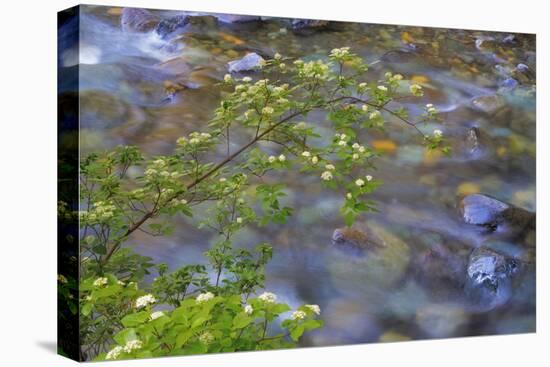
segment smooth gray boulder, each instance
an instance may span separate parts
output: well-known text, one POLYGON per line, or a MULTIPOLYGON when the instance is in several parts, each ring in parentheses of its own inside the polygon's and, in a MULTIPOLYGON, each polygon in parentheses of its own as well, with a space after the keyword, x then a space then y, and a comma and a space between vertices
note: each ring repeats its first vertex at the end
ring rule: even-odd
POLYGON ((230 73, 239 72, 247 72, 259 70, 263 66, 265 62, 264 58, 259 55, 255 53, 249 53, 242 58, 238 60, 230 61, 228 64, 228 70, 230 73))

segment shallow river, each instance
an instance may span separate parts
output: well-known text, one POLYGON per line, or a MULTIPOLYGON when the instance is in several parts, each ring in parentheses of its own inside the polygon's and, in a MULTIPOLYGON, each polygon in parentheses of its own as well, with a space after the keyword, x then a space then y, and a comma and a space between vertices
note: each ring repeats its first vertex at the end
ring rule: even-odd
MULTIPOLYGON (((175 38, 163 39, 153 32, 122 32, 120 25, 120 9, 88 7, 81 17, 81 38, 80 68, 82 153, 124 144, 138 145, 148 154, 166 154, 172 150, 177 138, 206 125, 220 99, 218 83, 227 71, 227 62, 241 57, 251 51, 269 55, 278 52, 286 56, 308 59, 325 56, 332 48, 347 46, 373 64, 370 73, 375 77, 390 69, 422 84, 427 92, 419 104, 433 103, 442 113, 445 122, 421 127, 428 133, 438 127, 450 138, 453 148, 451 157, 427 154, 413 131, 392 121, 386 133, 371 134, 367 141, 387 153, 377 161, 378 170, 372 175, 385 182, 373 196, 381 211, 361 218, 406 243, 413 255, 437 243, 460 247, 478 247, 485 239, 478 229, 462 224, 456 206, 461 195, 480 192, 535 212, 535 82, 531 70, 535 70, 534 37, 486 32, 340 23, 328 29, 297 34, 274 19, 244 24, 220 24, 207 27, 188 27, 175 38), (190 87, 173 95, 167 93, 167 85, 180 82, 190 87), (479 134, 477 148, 473 149, 468 136, 474 126, 479 134)), ((348 343, 386 341, 534 331, 534 278, 526 278, 523 290, 504 307, 482 312, 470 309, 457 297, 446 295, 445 289, 431 289, 406 273, 394 281, 380 281, 380 276, 365 270, 361 261, 336 252, 330 244, 333 230, 344 225, 337 211, 342 200, 334 192, 320 188, 317 177, 306 178, 289 174, 285 177, 270 177, 271 181, 282 180, 289 183, 288 201, 296 210, 288 225, 244 230, 234 242, 249 247, 264 241, 274 245, 274 258, 267 268, 267 289, 294 306, 304 303, 319 303, 326 326, 308 336, 302 344, 316 346, 348 343)), ((173 269, 185 264, 205 261, 203 253, 216 239, 212 233, 198 230, 182 219, 171 238, 153 238, 136 234, 129 243, 141 253, 168 264, 173 269)), ((325 117, 312 115, 307 122, 321 124, 325 117)))

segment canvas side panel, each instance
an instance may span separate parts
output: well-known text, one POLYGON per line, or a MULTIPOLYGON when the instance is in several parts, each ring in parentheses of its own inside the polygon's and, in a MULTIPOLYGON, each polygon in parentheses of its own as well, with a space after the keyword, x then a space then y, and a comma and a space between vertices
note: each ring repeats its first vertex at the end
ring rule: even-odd
POLYGON ((79 338, 79 294, 78 290, 79 262, 78 221, 79 199, 78 183, 79 161, 79 58, 79 7, 74 7, 58 13, 58 190, 58 325, 58 334, 57 349, 59 354, 75 360, 82 360, 81 356, 79 338))

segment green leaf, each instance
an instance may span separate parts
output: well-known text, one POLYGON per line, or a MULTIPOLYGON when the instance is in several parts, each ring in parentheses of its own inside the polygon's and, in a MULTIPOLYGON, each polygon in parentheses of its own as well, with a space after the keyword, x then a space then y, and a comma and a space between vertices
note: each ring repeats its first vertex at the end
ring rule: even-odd
POLYGON ((244 312, 241 312, 237 314, 233 320, 233 329, 241 329, 249 325, 253 320, 254 319, 244 312))
POLYGON ((91 303, 85 303, 81 310, 82 315, 87 316, 90 314, 93 307, 93 304, 91 303))
POLYGON ((179 348, 182 346, 193 336, 193 332, 191 330, 187 330, 187 331, 181 333, 177 335, 176 340, 175 348, 179 348))
POLYGON ((295 341, 298 341, 300 337, 301 337, 305 330, 303 324, 299 324, 301 325, 297 325, 290 333, 291 338, 295 341))
POLYGON ((125 345, 128 341, 135 340, 137 339, 137 335, 135 329, 133 328, 128 328, 122 330, 113 337, 116 342, 120 345, 125 345))
POLYGON ((150 317, 149 312, 145 311, 144 311, 136 313, 130 314, 121 319, 121 323, 126 327, 132 327, 137 326, 147 321, 150 317))

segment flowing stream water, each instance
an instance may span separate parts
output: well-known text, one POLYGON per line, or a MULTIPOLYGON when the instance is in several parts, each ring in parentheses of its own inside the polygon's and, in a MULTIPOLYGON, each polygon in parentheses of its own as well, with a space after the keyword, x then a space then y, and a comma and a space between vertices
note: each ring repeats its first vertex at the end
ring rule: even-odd
MULTIPOLYGON (((424 97, 407 104, 412 110, 431 102, 442 112, 443 123, 431 123, 421 128, 429 135, 435 128, 443 130, 454 148, 450 157, 426 153, 418 136, 408 127, 392 120, 386 132, 371 133, 366 140, 385 152, 372 175, 384 183, 373 196, 381 211, 361 218, 408 246, 412 257, 434 245, 473 248, 479 246, 485 239, 479 228, 463 224, 457 210, 458 199, 467 193, 481 192, 535 212, 535 84, 533 74, 535 67, 534 36, 488 32, 350 23, 338 23, 329 29, 296 34, 278 18, 240 24, 216 24, 183 28, 176 36, 162 38, 155 31, 133 32, 122 31, 120 24, 120 8, 84 7, 80 17, 81 154, 125 144, 138 145, 147 155, 166 154, 173 150, 177 137, 205 128, 220 100, 219 83, 227 71, 227 62, 238 59, 250 51, 272 56, 275 52, 305 60, 326 57, 332 48, 347 46, 373 64, 369 72, 374 77, 390 70, 422 83, 426 92, 424 97), (167 95, 167 85, 178 82, 189 87, 177 93, 167 95), (472 139, 473 127, 479 134, 472 139)), ((460 298, 446 294, 445 289, 432 289, 405 272, 389 279, 366 269, 363 262, 335 251, 330 241, 334 229, 344 225, 338 211, 341 201, 339 194, 321 187, 318 178, 289 173, 267 178, 273 181, 284 181, 289 187, 285 201, 296 209, 288 224, 246 229, 236 237, 234 243, 247 248, 264 241, 274 245, 274 257, 267 267, 267 289, 293 306, 305 303, 320 304, 326 325, 303 340, 302 344, 311 346, 535 331, 534 277, 526 277, 520 291, 506 306, 483 312, 466 307, 460 298)), ((173 269, 188 263, 205 262, 204 252, 217 239, 214 233, 197 229, 185 219, 178 219, 175 234, 165 239, 136 233, 128 243, 140 253, 166 263, 173 269)), ((326 116, 313 114, 306 121, 324 129, 326 116)), ((68 53, 62 56, 65 66, 70 67, 75 56, 68 53)))

